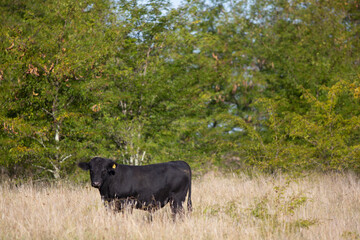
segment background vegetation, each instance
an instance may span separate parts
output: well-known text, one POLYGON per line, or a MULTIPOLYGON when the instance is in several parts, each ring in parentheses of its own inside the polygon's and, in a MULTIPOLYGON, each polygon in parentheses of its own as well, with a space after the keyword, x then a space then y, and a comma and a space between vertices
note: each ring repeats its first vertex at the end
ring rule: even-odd
POLYGON ((0 170, 11 177, 26 176, 37 178, 62 178, 74 173, 77 162, 99 155, 130 164, 141 164, 183 159, 197 169, 206 169, 214 165, 235 170, 254 167, 262 171, 349 170, 360 171, 360 110, 359 106, 360 96, 360 6, 357 0, 293 0, 211 1, 197 0, 184 2, 178 9, 172 9, 168 1, 54 0, 50 1, 32 0, 2 0, 0 6, 0 38, 0 170))

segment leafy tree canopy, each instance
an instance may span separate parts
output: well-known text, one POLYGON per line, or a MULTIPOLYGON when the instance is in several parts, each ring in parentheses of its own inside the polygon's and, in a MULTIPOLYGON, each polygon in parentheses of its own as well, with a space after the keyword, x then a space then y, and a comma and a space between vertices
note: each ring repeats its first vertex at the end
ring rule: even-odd
POLYGON ((199 0, 185 2, 176 9, 171 9, 169 1, 161 0, 150 1, 70 0, 39 1, 5 0, 1 3, 0 60, 0 166, 9 176, 51 177, 56 178, 65 177, 74 172, 77 162, 98 155, 115 159, 126 164, 140 164, 183 159, 200 171, 214 165, 234 169, 253 167, 270 172, 314 169, 323 170, 359 170, 359 95, 359 4, 355 1, 296 1, 274 0, 207 1, 199 0))

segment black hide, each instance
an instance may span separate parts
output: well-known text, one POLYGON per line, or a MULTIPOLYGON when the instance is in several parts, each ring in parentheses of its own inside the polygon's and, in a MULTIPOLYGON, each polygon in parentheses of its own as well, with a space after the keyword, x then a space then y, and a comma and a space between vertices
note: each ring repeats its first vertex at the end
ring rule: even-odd
POLYGON ((90 170, 91 183, 93 187, 99 188, 102 200, 104 200, 106 204, 111 203, 116 210, 122 210, 124 204, 128 204, 132 207, 149 211, 151 212, 155 210, 163 207, 169 202, 174 215, 183 210, 182 206, 188 192, 188 199, 187 206, 189 211, 191 211, 191 170, 188 164, 183 161, 177 161, 141 166, 133 166, 118 164, 109 159, 95 157, 88 163, 82 162, 77 165, 84 170, 90 170))

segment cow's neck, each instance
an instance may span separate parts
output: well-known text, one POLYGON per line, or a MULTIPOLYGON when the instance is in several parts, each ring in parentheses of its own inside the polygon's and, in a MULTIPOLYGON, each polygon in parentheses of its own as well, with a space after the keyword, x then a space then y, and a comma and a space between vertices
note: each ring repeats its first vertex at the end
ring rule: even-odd
POLYGON ((100 194, 102 198, 107 198, 111 197, 109 195, 111 191, 110 186, 108 179, 106 179, 103 183, 99 189, 100 194))

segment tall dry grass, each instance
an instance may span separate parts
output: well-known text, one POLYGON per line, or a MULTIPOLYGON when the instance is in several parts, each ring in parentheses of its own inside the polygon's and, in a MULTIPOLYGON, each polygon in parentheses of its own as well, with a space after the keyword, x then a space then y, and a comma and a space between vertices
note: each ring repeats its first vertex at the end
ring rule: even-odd
POLYGON ((274 177, 261 175, 253 177, 245 176, 224 176, 211 173, 193 181, 192 201, 194 210, 192 214, 175 223, 172 222, 169 206, 155 213, 152 222, 148 222, 146 212, 134 210, 133 214, 116 214, 106 211, 101 203, 98 191, 94 188, 62 183, 44 187, 27 184, 17 187, 3 182, 0 187, 0 239, 360 239, 360 180, 352 174, 340 175, 322 175, 316 174, 290 181, 286 175, 274 177))

